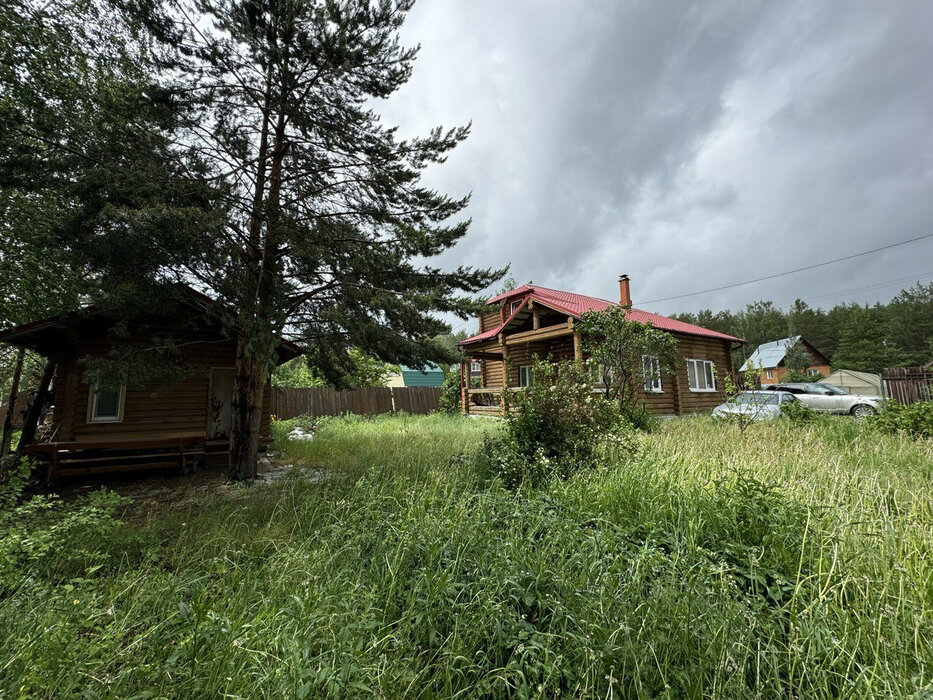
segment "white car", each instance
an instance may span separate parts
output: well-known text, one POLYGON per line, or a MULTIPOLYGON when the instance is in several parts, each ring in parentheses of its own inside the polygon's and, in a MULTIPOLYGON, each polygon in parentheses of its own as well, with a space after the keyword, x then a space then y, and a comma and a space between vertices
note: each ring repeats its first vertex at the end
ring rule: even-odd
POLYGON ((744 391, 734 396, 724 403, 713 409, 712 415, 718 418, 745 417, 752 420, 768 420, 778 418, 781 414, 781 406, 797 401, 796 397, 789 392, 756 390, 754 391, 744 391))
POLYGON ((851 394, 843 389, 827 383, 780 383, 765 388, 765 390, 790 393, 814 411, 829 413, 850 414, 857 418, 863 418, 875 413, 883 398, 876 395, 865 395, 851 394))

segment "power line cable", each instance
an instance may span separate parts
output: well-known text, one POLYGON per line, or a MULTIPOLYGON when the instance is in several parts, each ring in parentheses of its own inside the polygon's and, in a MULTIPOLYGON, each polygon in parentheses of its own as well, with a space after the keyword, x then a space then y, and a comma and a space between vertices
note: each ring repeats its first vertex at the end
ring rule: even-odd
MULTIPOLYGON (((918 275, 912 275, 894 280, 874 284, 867 286, 845 289, 830 293, 827 293, 815 296, 810 296, 805 299, 801 299, 806 302, 811 302, 815 300, 843 296, 847 294, 855 292, 875 290, 911 281, 922 283, 932 276, 933 272, 929 272, 918 275)), ((797 302, 796 301, 777 304, 776 307, 785 310, 789 310, 797 302)))
POLYGON ((699 295, 746 285, 818 268, 844 261, 849 260, 933 237, 933 232, 919 237, 854 254, 815 264, 746 281, 721 286, 700 291, 645 301, 638 301, 639 305, 655 303, 699 295))

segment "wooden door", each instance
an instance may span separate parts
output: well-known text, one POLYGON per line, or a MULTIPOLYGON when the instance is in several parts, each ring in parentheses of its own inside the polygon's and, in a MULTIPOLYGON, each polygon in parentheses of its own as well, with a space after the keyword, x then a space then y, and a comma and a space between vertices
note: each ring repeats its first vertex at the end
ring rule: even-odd
POLYGON ((234 371, 230 369, 212 369, 211 373, 207 440, 229 439, 231 431, 232 403, 234 384, 234 371))

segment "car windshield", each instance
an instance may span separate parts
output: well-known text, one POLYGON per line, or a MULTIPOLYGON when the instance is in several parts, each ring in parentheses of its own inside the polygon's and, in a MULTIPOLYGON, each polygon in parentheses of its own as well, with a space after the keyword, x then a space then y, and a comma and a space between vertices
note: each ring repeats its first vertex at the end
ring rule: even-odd
POLYGON ((779 394, 775 393, 768 394, 752 392, 742 392, 731 399, 731 403, 744 404, 767 405, 774 405, 778 404, 779 398, 779 394))
POLYGON ((835 395, 847 395, 850 393, 845 390, 836 386, 828 384, 821 384, 816 385, 821 389, 825 391, 827 390, 835 395))

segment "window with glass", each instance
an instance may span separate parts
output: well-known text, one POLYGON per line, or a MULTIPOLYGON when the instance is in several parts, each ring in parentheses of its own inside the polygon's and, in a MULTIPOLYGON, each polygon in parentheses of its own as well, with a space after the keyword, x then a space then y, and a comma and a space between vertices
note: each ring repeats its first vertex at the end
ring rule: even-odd
POLYGON ((592 383, 596 385, 604 385, 607 378, 611 381, 612 376, 611 369, 602 364, 595 361, 590 361, 588 367, 589 376, 592 383))
POLYGON ((658 357, 646 355, 642 357, 643 367, 644 388, 645 392, 654 393, 658 393, 662 392, 660 361, 658 357))
POLYGON ((123 418, 123 406, 125 394, 125 386, 121 384, 96 382, 91 388, 89 412, 89 422, 121 422, 123 418))
POLYGON ((480 373, 482 369, 481 362, 476 360, 471 360, 470 369, 471 373, 480 373))
POLYGON ((690 390, 696 392, 712 392, 716 390, 713 362, 709 360, 697 359, 688 359, 687 363, 688 385, 690 390))
POLYGON ((527 387, 532 385, 533 381, 533 366, 529 365, 519 367, 519 387, 527 387))
POLYGON ((516 311, 518 309, 522 302, 522 300, 515 300, 517 301, 512 301, 510 305, 510 312, 509 310, 510 315, 516 311))

